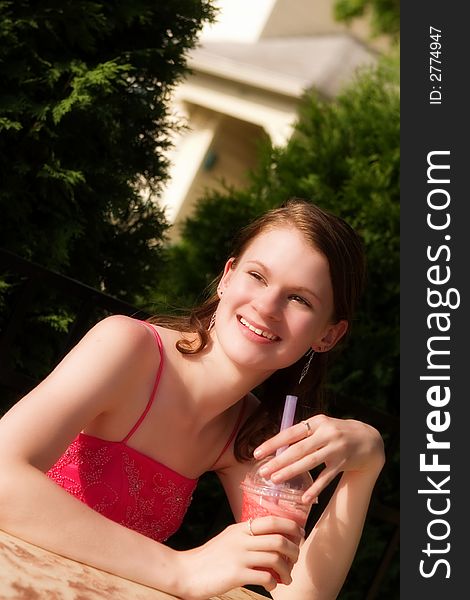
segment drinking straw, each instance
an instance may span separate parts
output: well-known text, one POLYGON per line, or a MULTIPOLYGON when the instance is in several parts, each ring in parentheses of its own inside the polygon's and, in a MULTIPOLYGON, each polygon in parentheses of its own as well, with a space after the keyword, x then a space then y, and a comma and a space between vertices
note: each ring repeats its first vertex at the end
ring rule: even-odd
MULTIPOLYGON (((289 427, 293 424, 297 401, 299 397, 292 395, 286 395, 285 403, 282 418, 280 428, 280 432, 289 427)), ((276 456, 278 455, 288 448, 288 446, 284 446, 276 450, 276 456)))

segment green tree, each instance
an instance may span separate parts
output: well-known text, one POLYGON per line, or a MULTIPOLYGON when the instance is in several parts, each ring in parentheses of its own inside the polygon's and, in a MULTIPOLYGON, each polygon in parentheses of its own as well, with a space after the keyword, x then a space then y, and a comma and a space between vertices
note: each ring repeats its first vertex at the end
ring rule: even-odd
POLYGON ((34 2, 30 0, 0 1, 0 211, 0 245, 21 255, 120 297, 133 301, 157 278, 162 238, 167 226, 163 213, 149 199, 149 194, 158 191, 167 176, 167 163, 163 153, 169 144, 169 130, 176 126, 169 110, 170 92, 185 72, 186 52, 195 45, 196 35, 204 23, 214 16, 209 0, 178 0, 171 2, 155 2, 151 0, 75 0, 34 2))
POLYGON ((336 0, 334 7, 335 18, 340 21, 349 22, 355 18, 360 17, 368 13, 371 17, 371 25, 373 34, 377 35, 382 34, 386 34, 391 36, 397 42, 400 29, 400 0, 336 0))
MULTIPOLYGON (((186 53, 195 45, 200 28, 215 15, 209 0, 175 0, 167 3, 150 0, 43 0, 0 0, 0 247, 129 302, 142 304, 150 288, 155 286, 161 269, 163 240, 168 225, 161 210, 148 198, 164 184, 168 167, 164 152, 169 146, 169 132, 178 126, 170 111, 171 91, 186 72, 186 53)), ((41 289, 29 300, 28 313, 8 353, 9 368, 39 379, 49 371, 64 350, 64 339, 79 305, 48 289, 41 289)), ((8 320, 23 282, 15 273, 0 273, 0 331, 8 320)), ((5 406, 16 398, 6 391, 2 396, 5 406)))

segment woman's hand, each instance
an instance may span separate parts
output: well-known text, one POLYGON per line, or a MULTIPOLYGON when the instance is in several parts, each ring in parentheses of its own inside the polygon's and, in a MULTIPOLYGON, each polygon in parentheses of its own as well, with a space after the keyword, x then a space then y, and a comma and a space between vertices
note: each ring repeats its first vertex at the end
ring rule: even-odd
POLYGON ((341 471, 369 471, 377 477, 384 464, 384 450, 382 437, 376 429, 360 421, 332 418, 325 415, 316 415, 281 432, 260 445, 254 452, 255 459, 261 459, 273 454, 278 448, 290 446, 266 464, 262 472, 264 477, 271 477, 272 481, 278 483, 323 464, 325 465, 313 484, 304 494, 303 501, 310 503, 341 471))
POLYGON ((182 590, 178 593, 185 600, 204 600, 215 595, 224 593, 231 589, 247 584, 260 585, 270 592, 276 587, 277 583, 271 572, 262 569, 271 569, 279 575, 282 583, 287 584, 291 582, 291 570, 299 555, 299 545, 304 533, 294 521, 279 517, 265 516, 251 520, 251 529, 247 521, 232 525, 200 547, 180 553, 181 581, 182 590))

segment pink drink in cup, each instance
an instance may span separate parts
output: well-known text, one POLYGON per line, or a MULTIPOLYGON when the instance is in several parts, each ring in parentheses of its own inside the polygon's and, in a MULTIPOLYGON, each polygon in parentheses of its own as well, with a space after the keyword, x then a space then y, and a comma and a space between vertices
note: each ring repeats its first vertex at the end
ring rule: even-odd
MULTIPOLYGON (((287 518, 296 522, 300 527, 304 528, 307 520, 311 505, 304 504, 301 500, 303 494, 313 483, 310 473, 306 472, 280 484, 276 484, 270 480, 262 477, 258 471, 260 466, 272 458, 272 456, 256 464, 254 469, 247 474, 241 485, 243 492, 241 521, 247 521, 258 517, 272 515, 287 518)), ((279 584, 280 579, 278 574, 268 568, 279 584)))
MULTIPOLYGON (((240 485, 243 491, 241 522, 259 517, 272 515, 287 518, 296 522, 300 527, 304 528, 307 520, 311 505, 303 504, 301 499, 304 493, 312 484, 313 480, 309 472, 303 473, 284 482, 276 484, 269 479, 262 477, 259 472, 260 467, 273 457, 268 457, 258 463, 254 467, 246 476, 244 480, 240 485)), ((283 413, 280 428, 280 432, 293 425, 298 396, 286 395, 283 413)), ((280 582, 279 576, 275 571, 268 569, 274 577, 279 584, 280 582)), ((276 455, 280 455, 288 446, 277 449, 276 455)))

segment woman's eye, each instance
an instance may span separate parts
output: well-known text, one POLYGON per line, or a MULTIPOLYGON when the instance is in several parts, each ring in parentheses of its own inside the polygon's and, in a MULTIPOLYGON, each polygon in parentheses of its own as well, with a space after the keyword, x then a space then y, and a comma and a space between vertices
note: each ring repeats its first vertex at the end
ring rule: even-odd
POLYGON ((296 295, 291 295, 290 298, 291 299, 299 303, 308 307, 312 306, 311 305, 306 299, 300 296, 296 295))
POLYGON ((263 278, 259 273, 255 272, 251 271, 253 272, 249 272, 249 275, 255 279, 259 281, 263 281, 263 278))

